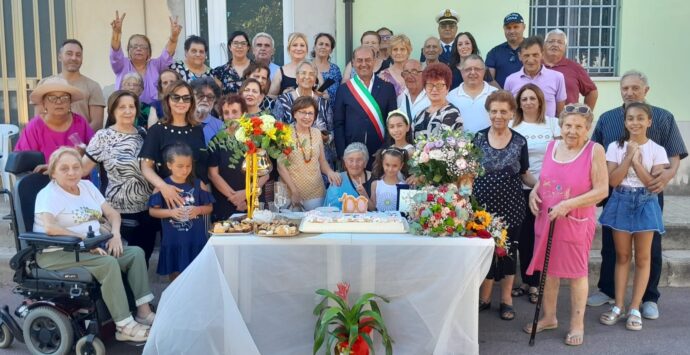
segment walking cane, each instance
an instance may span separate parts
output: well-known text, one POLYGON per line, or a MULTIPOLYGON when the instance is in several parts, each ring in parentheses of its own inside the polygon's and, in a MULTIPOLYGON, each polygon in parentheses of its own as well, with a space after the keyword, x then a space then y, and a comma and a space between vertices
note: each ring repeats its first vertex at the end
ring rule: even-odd
MULTIPOLYGON (((539 288, 538 299, 536 306, 535 312, 529 343, 530 346, 534 346, 535 339, 540 312, 543 299, 544 288, 546 279, 549 261, 554 229, 556 219, 553 219, 550 223, 544 260, 544 264, 541 273, 539 288)), ((549 208, 549 213, 551 210, 549 208)))

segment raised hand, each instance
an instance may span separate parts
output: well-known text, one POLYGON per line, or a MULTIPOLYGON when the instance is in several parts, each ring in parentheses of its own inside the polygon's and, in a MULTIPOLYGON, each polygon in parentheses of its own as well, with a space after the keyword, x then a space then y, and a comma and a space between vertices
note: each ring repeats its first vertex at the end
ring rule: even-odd
POLYGON ((124 19, 126 15, 127 14, 123 12, 123 13, 121 17, 119 15, 119 11, 116 10, 116 14, 115 19, 111 22, 111 26, 114 33, 122 34, 122 24, 124 19))
POLYGON ((170 27, 170 38, 175 41, 176 41, 179 36, 181 32, 182 27, 178 22, 178 16, 173 17, 169 15, 170 27))

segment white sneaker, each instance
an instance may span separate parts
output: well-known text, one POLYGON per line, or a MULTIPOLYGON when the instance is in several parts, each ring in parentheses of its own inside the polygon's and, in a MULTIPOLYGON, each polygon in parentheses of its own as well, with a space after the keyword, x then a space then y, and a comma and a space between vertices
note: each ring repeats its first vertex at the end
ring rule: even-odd
POLYGON ((649 319, 658 319, 659 317, 659 312, 657 303, 651 301, 647 301, 642 304, 641 309, 641 313, 644 318, 649 319))
POLYGON ((614 304, 615 300, 611 298, 607 295, 600 291, 598 291, 587 298, 587 305, 589 306, 596 307, 601 306, 605 304, 614 304))

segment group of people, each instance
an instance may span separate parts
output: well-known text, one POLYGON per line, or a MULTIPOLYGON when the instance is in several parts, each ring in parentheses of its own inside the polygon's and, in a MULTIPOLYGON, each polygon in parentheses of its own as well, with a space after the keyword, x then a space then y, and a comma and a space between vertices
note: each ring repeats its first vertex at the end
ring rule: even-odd
MULTIPOLYGON (((473 143, 483 151, 482 164, 486 173, 475 180, 474 195, 478 202, 507 221, 510 247, 506 256, 495 256, 480 292, 479 311, 489 309, 493 282, 501 281, 500 318, 514 320, 513 297, 525 295, 535 304, 550 220, 557 220, 544 295, 544 313, 536 331, 557 328, 556 301, 561 277, 570 279, 572 312, 566 344, 578 345, 583 342, 589 251, 595 228, 595 205, 611 193, 600 220, 604 228, 600 293, 590 297, 590 304, 616 303, 600 320, 611 325, 625 316, 624 298, 634 241, 636 264, 633 292, 626 323, 629 329, 641 329, 642 317, 656 319, 661 256, 663 190, 687 152, 671 113, 644 103, 649 87, 645 74, 630 70, 621 79, 622 106, 602 114, 590 138, 598 90, 582 66, 566 58, 567 35, 556 29, 541 37, 524 37, 525 24, 521 14, 511 13, 502 20, 506 41, 491 50, 484 61, 471 32, 458 32, 459 16, 449 8, 437 15, 439 37, 425 40, 421 60, 411 59, 413 48, 410 39, 387 28, 365 32, 343 72, 330 58, 336 43, 332 34, 318 33, 311 53, 306 35, 293 32, 287 40, 289 59, 282 67, 272 62, 274 41, 268 33, 233 32, 228 39, 229 62, 213 69, 206 65, 208 42, 195 34, 184 40, 184 59, 172 60, 182 27, 170 17, 170 37, 159 57, 153 58, 150 40, 142 34, 129 37, 126 57, 120 41, 125 14, 116 13, 112 26, 110 59, 118 89, 108 98, 105 124, 103 110, 106 105, 99 85, 81 74, 82 44, 71 38, 60 47, 61 74, 43 80, 30 97, 38 112, 24 129, 15 149, 43 151, 47 164, 36 169, 49 173, 54 181, 38 195, 36 228, 49 234, 66 234, 84 237, 87 225, 99 227, 103 217, 111 223, 114 236, 106 250, 93 250, 93 258, 81 260, 104 286, 105 301, 117 325, 119 339, 145 340, 154 317, 147 304, 151 300, 146 271, 157 231, 163 232, 157 272, 174 278, 194 259, 206 242, 207 220, 223 220, 247 208, 244 174, 239 165, 229 167, 230 152, 208 146, 220 130, 234 130, 232 122, 245 115, 272 114, 280 121, 291 125, 295 150, 278 163, 274 173, 259 178, 263 201, 268 203, 277 180, 286 186, 293 207, 308 210, 323 206, 339 206, 342 193, 369 198, 369 210, 395 210, 397 182, 421 183, 405 169, 417 138, 447 130, 464 130, 476 134, 473 143), (127 270, 140 309, 134 319, 123 309, 119 269, 127 270), (100 189, 83 177, 98 166, 100 189), (136 229, 120 226, 121 217, 138 222, 136 229), (523 284, 513 289, 518 259, 523 284), (64 196, 69 203, 53 206, 47 202, 64 196)), ((43 268, 63 268, 68 262, 59 250, 37 260, 43 268)))

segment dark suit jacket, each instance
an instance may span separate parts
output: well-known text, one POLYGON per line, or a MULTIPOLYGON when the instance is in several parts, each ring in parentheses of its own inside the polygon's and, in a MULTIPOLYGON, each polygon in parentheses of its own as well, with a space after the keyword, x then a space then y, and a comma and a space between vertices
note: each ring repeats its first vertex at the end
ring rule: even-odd
MULTIPOLYGON (((342 158, 344 150, 350 143, 357 142, 363 142, 367 147, 371 156, 382 146, 383 142, 379 137, 375 127, 363 109, 352 94, 346 85, 340 85, 336 94, 334 106, 334 132, 336 148, 338 157, 342 158)), ((397 109, 397 104, 394 86, 374 76, 373 79, 372 95, 380 107, 384 121, 390 111, 397 109)))

